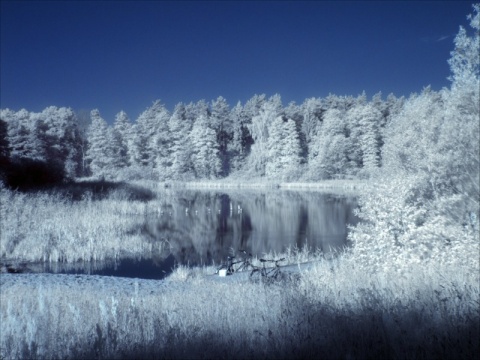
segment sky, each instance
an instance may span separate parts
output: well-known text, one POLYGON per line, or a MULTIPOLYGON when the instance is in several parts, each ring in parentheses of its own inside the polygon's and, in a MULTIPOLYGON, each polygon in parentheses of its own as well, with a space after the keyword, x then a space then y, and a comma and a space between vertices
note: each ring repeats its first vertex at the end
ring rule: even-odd
POLYGON ((132 120, 159 98, 171 112, 178 102, 212 101, 222 95, 232 107, 240 100, 243 104, 255 94, 281 95, 284 106, 294 100, 298 105, 310 97, 325 97, 329 94, 357 96, 365 91, 369 98, 380 90, 385 98, 389 93, 407 97, 429 85, 436 91, 448 85, 449 67, 447 62, 460 25, 469 29, 467 15, 473 12, 471 1, 408 1, 404 2, 376 1, 238 1, 19 1, 1 0, 0 30, 0 108, 21 109, 38 112, 51 105, 70 107, 76 111, 98 109, 107 122, 112 122, 119 111, 124 110, 132 120))

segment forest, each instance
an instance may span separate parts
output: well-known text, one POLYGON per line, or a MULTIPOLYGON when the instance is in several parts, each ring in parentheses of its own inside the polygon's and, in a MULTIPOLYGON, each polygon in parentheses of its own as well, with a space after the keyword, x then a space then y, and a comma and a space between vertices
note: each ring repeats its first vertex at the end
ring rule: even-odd
POLYGON ((113 119, 104 120, 98 110, 76 112, 70 108, 50 106, 38 113, 22 110, 0 109, 0 153, 4 182, 12 187, 20 185, 18 173, 27 168, 36 169, 42 174, 32 183, 86 177, 125 181, 143 179, 169 181, 209 180, 226 178, 235 179, 273 179, 283 181, 313 181, 343 178, 377 178, 382 174, 397 174, 398 168, 414 174, 420 172, 431 175, 435 188, 452 185, 453 178, 474 175, 478 160, 475 146, 478 142, 478 68, 477 15, 471 22, 476 34, 469 36, 464 28, 457 35, 449 63, 451 70, 451 87, 435 91, 428 87, 406 98, 391 94, 384 98, 380 92, 369 99, 365 93, 355 96, 330 95, 325 98, 308 98, 301 104, 292 103, 283 106, 280 95, 255 95, 244 104, 238 103, 232 108, 222 96, 209 102, 202 100, 190 104, 179 103, 170 111, 158 99, 132 122, 123 110, 113 119))
MULTIPOLYGON (((178 103, 172 113, 158 99, 132 123, 125 112, 120 111, 110 125, 101 116, 98 110, 77 114, 71 109, 52 106, 40 112, 1 110, 3 140, 1 150, 4 161, 16 163, 28 160, 42 163, 69 178, 89 176, 111 180, 135 180, 143 178, 164 181, 171 180, 218 179, 227 177, 279 179, 287 181, 302 179, 315 180, 354 176, 365 177, 381 167, 386 127, 404 106, 405 99, 390 95, 383 101, 379 92, 369 101, 365 93, 357 97, 331 95, 326 98, 311 98, 298 105, 292 103, 283 107, 280 95, 255 95, 243 105, 239 102, 232 109, 222 96, 208 103, 204 100, 188 104, 178 103)), ((432 91, 425 89, 423 96, 432 96, 432 91)))
MULTIPOLYGON (((158 99, 132 122, 124 111, 120 111, 110 125, 97 110, 76 113, 69 108, 51 106, 39 113, 6 109, 0 110, 0 179, 6 188, 23 190, 84 178, 114 181, 180 181, 207 180, 248 181, 252 179, 279 182, 305 181, 315 182, 327 179, 356 179, 371 185, 375 190, 360 197, 359 217, 364 220, 349 234, 358 253, 372 241, 391 251, 394 259, 399 253, 420 259, 445 254, 445 244, 453 251, 455 243, 464 251, 478 247, 480 184, 480 120, 480 40, 480 5, 476 4, 468 17, 471 29, 461 27, 454 40, 454 48, 448 61, 450 68, 450 87, 435 91, 428 87, 406 98, 389 95, 384 100, 380 92, 369 99, 365 93, 356 97, 331 95, 324 98, 309 98, 299 105, 293 103, 283 106, 280 96, 255 95, 243 105, 239 102, 232 108, 222 96, 208 103, 204 100, 189 104, 179 103, 171 112, 158 99)), ((369 262, 378 263, 384 261, 367 256, 369 262)))
MULTIPOLYGON (((9 274, 2 266, 0 300, 0 358, 302 358, 473 359, 480 353, 480 260, 480 4, 475 4, 468 18, 471 29, 459 28, 449 60, 450 86, 437 91, 428 87, 406 98, 359 95, 307 99, 301 104, 283 105, 280 96, 255 95, 245 103, 230 107, 225 98, 178 105, 171 111, 157 100, 132 122, 124 111, 106 122, 97 109, 87 112, 52 106, 39 113, 0 109, 0 259, 73 264, 79 260, 93 265, 98 260, 140 256, 147 251, 156 255, 169 241, 153 241, 145 233, 144 219, 159 219, 160 191, 172 191, 164 184, 201 181, 209 186, 254 183, 302 182, 318 186, 327 182, 363 184, 357 195, 355 214, 361 221, 348 227, 349 248, 330 259, 321 251, 288 248, 285 254, 269 253, 266 257, 283 256, 293 265, 312 263, 312 268, 274 283, 233 281, 237 278, 213 276, 213 266, 179 266, 163 281, 104 276, 49 274, 9 274), (99 198, 85 192, 77 199, 69 191, 82 184, 107 185, 118 190, 99 198)), ((306 190, 302 194, 317 212, 312 221, 328 222, 315 197, 306 190)), ((273 207, 283 210, 275 197, 288 191, 269 188, 273 207)), ((187 235, 199 239, 206 232, 201 222, 187 235)), ((182 207, 182 218, 201 219, 199 215, 182 207)), ((284 216, 279 225, 292 225, 291 216, 284 216)), ((209 206, 201 216, 216 216, 209 206)), ((260 205, 255 215, 259 220, 265 211, 260 205)))

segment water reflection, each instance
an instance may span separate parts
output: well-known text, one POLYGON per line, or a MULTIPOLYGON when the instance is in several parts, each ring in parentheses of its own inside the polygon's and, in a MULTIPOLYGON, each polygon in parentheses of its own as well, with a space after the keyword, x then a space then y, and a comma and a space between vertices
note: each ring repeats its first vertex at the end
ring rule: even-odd
POLYGON ((173 255, 178 263, 192 265, 218 263, 225 259, 231 249, 244 249, 256 255, 272 252, 282 253, 289 247, 302 247, 306 245, 313 249, 320 249, 326 253, 340 249, 346 245, 347 224, 355 224, 357 220, 352 211, 356 204, 354 197, 314 192, 274 191, 266 192, 209 192, 166 190, 158 204, 159 210, 158 215, 149 217, 144 224, 144 232, 150 236, 152 241, 168 241, 173 255))
POLYGON ((231 249, 237 250, 242 249, 256 256, 261 256, 267 253, 282 253, 289 247, 320 249, 326 254, 347 246, 347 224, 355 225, 358 221, 352 212, 357 203, 353 196, 304 191, 300 192, 281 190, 257 191, 201 191, 166 189, 159 197, 156 211, 139 218, 138 228, 131 230, 136 233, 141 232, 149 243, 149 253, 137 254, 136 258, 113 259, 100 262, 92 262, 68 264, 58 263, 22 264, 4 268, 9 272, 48 272, 74 274, 83 273, 100 275, 160 279, 169 274, 174 266, 178 264, 191 266, 224 262, 231 249), (162 252, 164 242, 168 243, 169 253, 162 252))

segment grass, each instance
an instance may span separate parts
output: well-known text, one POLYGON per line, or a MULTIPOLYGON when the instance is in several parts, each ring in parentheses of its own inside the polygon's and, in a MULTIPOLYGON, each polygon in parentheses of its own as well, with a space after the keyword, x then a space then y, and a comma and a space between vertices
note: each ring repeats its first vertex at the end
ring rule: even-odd
MULTIPOLYGON (((164 281, 91 276, 36 274, 0 274, 0 359, 33 358, 179 358, 316 358, 351 359, 386 358, 390 359, 477 358, 480 353, 480 277, 478 261, 472 269, 436 257, 429 261, 404 264, 400 272, 393 264, 375 272, 358 262, 358 253, 352 251, 327 260, 322 255, 306 249, 289 249, 285 254, 264 254, 269 258, 286 257, 285 265, 312 261, 312 266, 296 275, 277 282, 233 281, 233 277, 213 277, 216 266, 191 268, 179 267, 164 281)), ((74 202, 64 196, 38 193, 24 194, 0 189, 2 229, 0 248, 2 256, 9 254, 17 258, 72 261, 97 257, 132 255, 158 250, 159 244, 148 243, 135 226, 139 218, 157 211, 152 201, 135 201, 114 190, 99 200, 88 194, 74 202)))
POLYGON ((61 275, 36 275, 38 280, 27 281, 29 275, 2 275, 1 310, 2 328, 0 343, 3 358, 12 358, 221 358, 417 358, 421 359, 442 358, 472 359, 479 355, 479 274, 461 274, 447 267, 427 268, 417 265, 409 275, 400 276, 394 271, 373 275, 357 267, 353 258, 345 255, 333 261, 319 260, 316 266, 302 273, 298 278, 268 285, 247 281, 237 283, 214 281, 199 269, 178 268, 165 282, 94 277, 67 278, 61 275))
POLYGON ((0 218, 2 230, 0 234, 0 258, 20 260, 30 262, 56 262, 99 261, 124 257, 134 257, 162 251, 163 243, 147 241, 138 225, 145 217, 158 211, 152 199, 145 201, 131 199, 132 191, 127 188, 114 188, 113 191, 103 193, 81 184, 64 189, 59 193, 49 193, 41 192, 21 193, 0 188, 0 218))

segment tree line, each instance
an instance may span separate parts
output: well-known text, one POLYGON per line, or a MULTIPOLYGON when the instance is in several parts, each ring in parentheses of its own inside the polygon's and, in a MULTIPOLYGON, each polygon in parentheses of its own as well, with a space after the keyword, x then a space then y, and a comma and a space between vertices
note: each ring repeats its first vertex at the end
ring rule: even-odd
POLYGON ((15 164, 29 162, 47 164, 49 169, 71 179, 88 176, 116 180, 132 180, 145 178, 163 181, 232 178, 241 179, 262 178, 286 181, 301 180, 313 181, 338 178, 366 178, 401 168, 412 172, 427 171, 433 179, 448 178, 453 181, 466 172, 475 180, 478 167, 478 80, 478 18, 478 14, 471 23, 475 33, 471 37, 462 27, 455 40, 455 48, 448 61, 451 69, 451 87, 436 91, 426 87, 421 93, 399 98, 390 93, 384 100, 380 92, 368 100, 365 93, 355 97, 331 95, 324 98, 308 98, 302 104, 290 103, 284 107, 280 96, 255 95, 244 104, 238 103, 232 108, 222 96, 210 102, 203 100, 193 103, 178 103, 171 112, 158 99, 132 122, 124 111, 120 111, 110 125, 97 110, 92 110, 86 125, 84 118, 69 108, 51 106, 39 113, 0 109, 0 161, 4 169, 15 164))
POLYGON ((70 178, 89 176, 129 180, 143 178, 166 180, 216 179, 230 176, 290 180, 304 179, 315 180, 349 176, 368 176, 371 171, 381 167, 385 127, 403 106, 405 99, 390 95, 384 101, 378 93, 369 101, 364 93, 357 97, 329 95, 325 98, 309 98, 300 105, 293 103, 283 107, 280 96, 255 95, 243 105, 239 102, 232 109, 222 96, 208 103, 203 100, 190 104, 178 103, 171 113, 158 99, 133 122, 123 110, 117 114, 112 126, 105 121, 98 110, 91 110, 88 127, 80 126, 79 117, 72 109, 51 106, 39 113, 6 109, 0 111, 1 155, 4 161, 34 160, 56 165, 70 178))

